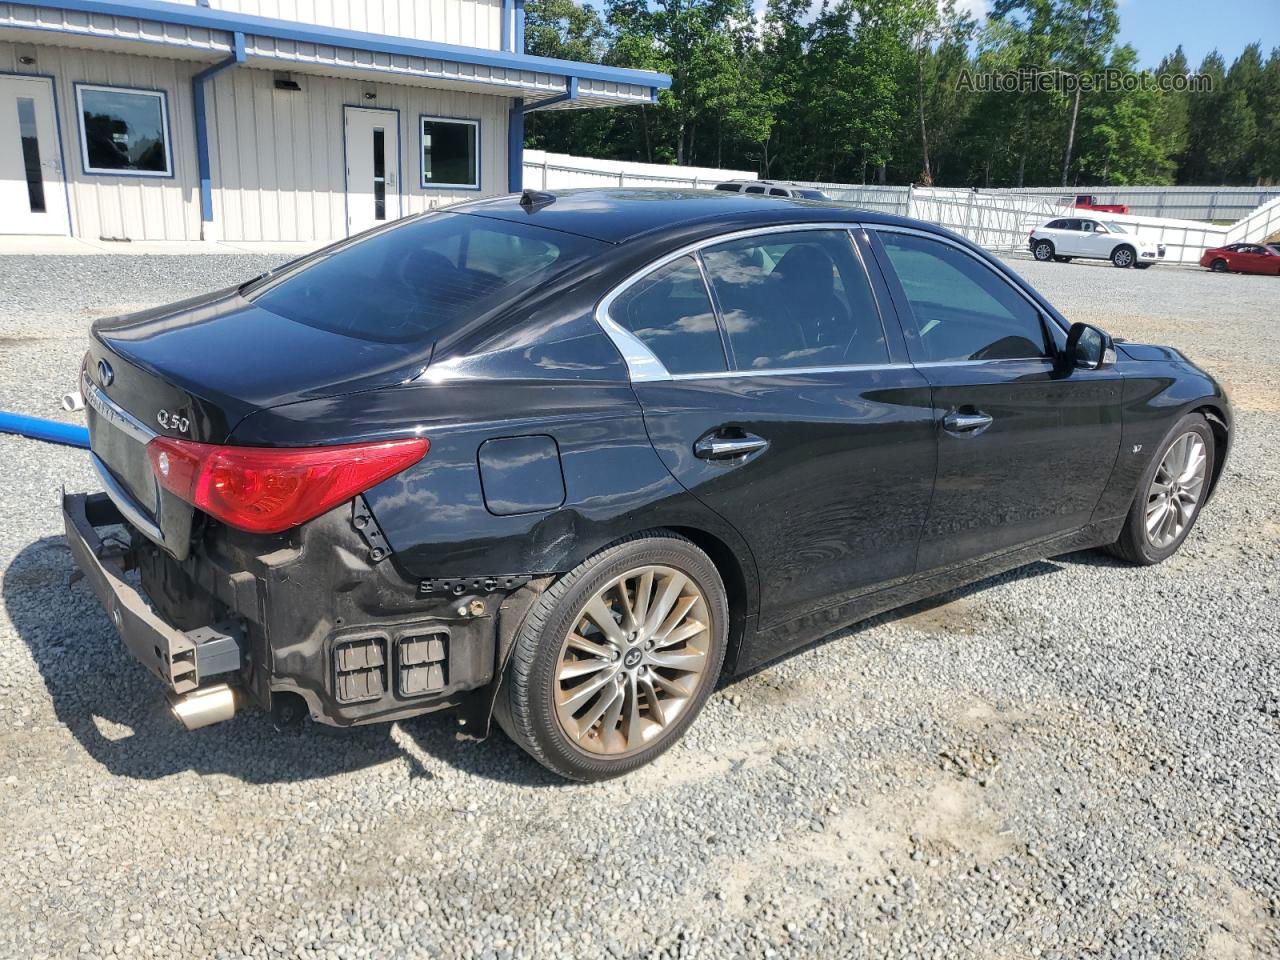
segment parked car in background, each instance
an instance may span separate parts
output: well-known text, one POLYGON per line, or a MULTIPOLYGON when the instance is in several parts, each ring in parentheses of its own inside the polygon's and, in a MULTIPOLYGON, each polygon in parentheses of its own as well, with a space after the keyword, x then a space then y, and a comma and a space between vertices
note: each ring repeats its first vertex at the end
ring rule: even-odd
POLYGON ((1109 260, 1117 267, 1145 269, 1153 265, 1166 255, 1166 246, 1138 236, 1128 231, 1124 225, 1110 220, 1078 218, 1062 218, 1053 220, 1029 233, 1028 247, 1038 261, 1068 262, 1075 258, 1109 260))
MULTIPOLYGON (((343 726, 452 710, 465 733, 484 736, 493 717, 535 759, 566 777, 590 781, 626 773, 660 754, 685 732, 722 677, 748 672, 844 625, 1044 557, 1101 545, 1132 564, 1158 564, 1178 551, 1223 473, 1232 413, 1220 385, 1172 348, 1114 341, 1098 328, 1071 322, 997 257, 935 225, 841 205, 709 191, 590 189, 479 200, 398 221, 339 243, 235 288, 95 324, 81 372, 94 467, 105 492, 63 496, 66 535, 76 561, 132 653, 166 686, 188 727, 229 718, 239 702, 343 726)), ((1096 599, 1099 623, 1120 614, 1103 592, 1096 599)))
POLYGON ((1280 276, 1280 244, 1237 243, 1206 250, 1200 260, 1200 265, 1216 272, 1236 272, 1280 276))
POLYGON ((792 183, 767 180, 743 180, 739 181, 726 181, 716 185, 714 189, 719 191, 744 193, 814 200, 831 200, 829 196, 821 190, 792 183))
POLYGON ((1117 214, 1129 214, 1129 206, 1122 204, 1099 204, 1095 195, 1081 194, 1075 196, 1073 205, 1076 209, 1117 214))

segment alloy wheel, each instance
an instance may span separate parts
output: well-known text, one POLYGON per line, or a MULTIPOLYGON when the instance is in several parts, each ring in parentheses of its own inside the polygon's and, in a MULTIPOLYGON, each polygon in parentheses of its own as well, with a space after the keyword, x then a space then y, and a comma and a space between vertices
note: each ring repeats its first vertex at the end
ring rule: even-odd
POLYGON ((1148 491, 1145 517, 1147 538, 1152 545, 1159 549, 1167 548, 1183 535, 1194 517, 1203 492, 1207 469, 1207 453, 1204 441, 1197 432, 1188 432, 1179 437, 1170 445, 1157 469, 1148 491))
POLYGON ((646 565, 617 576, 595 593, 582 608, 561 645, 555 679, 554 699, 558 723, 569 740, 585 752, 613 757, 631 754, 656 742, 674 724, 695 697, 707 671, 711 640, 707 598, 694 581, 680 571, 662 565, 646 565))
POLYGON ((1120 249, 1114 255, 1114 262, 1117 267, 1127 267, 1133 262, 1133 255, 1128 249, 1120 249))

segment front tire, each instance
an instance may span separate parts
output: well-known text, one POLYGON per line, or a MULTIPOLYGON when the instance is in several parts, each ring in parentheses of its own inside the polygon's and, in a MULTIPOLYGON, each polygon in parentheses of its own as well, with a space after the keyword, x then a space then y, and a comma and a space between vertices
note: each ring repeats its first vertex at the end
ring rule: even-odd
POLYGON ((1180 419, 1167 435, 1139 482, 1138 490, 1119 538, 1107 548, 1112 554, 1135 565, 1151 565, 1163 562, 1179 549, 1197 520, 1208 493, 1216 458, 1215 439, 1207 420, 1201 414, 1189 414, 1180 419))
POLYGON ((713 563, 697 545, 673 532, 658 530, 632 536, 596 553, 553 584, 532 607, 517 636, 494 716, 509 737, 549 769, 571 780, 594 781, 618 776, 650 762, 674 744, 697 716, 717 682, 727 645, 728 609, 725 587, 713 563))
POLYGON ((1126 245, 1121 245, 1114 249, 1110 259, 1114 266, 1118 268, 1128 268, 1134 265, 1136 258, 1134 248, 1126 245))
POLYGON ((1212 272, 1223 273, 1229 272, 1229 267, 1226 261, 1222 259, 1216 259, 1211 264, 1210 269, 1212 272))
POLYGON ((1054 245, 1049 240, 1038 240, 1033 248, 1033 254, 1035 259, 1040 262, 1049 262, 1054 259, 1054 245))

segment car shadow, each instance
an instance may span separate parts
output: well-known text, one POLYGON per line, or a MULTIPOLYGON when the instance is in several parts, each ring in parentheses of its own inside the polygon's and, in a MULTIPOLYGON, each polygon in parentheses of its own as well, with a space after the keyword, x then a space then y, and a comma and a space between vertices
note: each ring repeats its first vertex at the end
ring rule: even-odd
POLYGON ((15 631, 29 649, 58 719, 93 759, 117 776, 151 781, 185 771, 224 775, 253 784, 302 781, 358 771, 394 761, 406 763, 410 777, 432 778, 424 753, 467 773, 521 785, 558 786, 565 784, 526 756, 499 731, 483 742, 458 740, 452 717, 435 715, 403 722, 341 729, 310 722, 278 732, 265 712, 246 708, 232 720, 187 733, 170 714, 160 684, 126 650, 93 592, 83 582, 69 583, 75 566, 62 537, 47 537, 24 547, 4 572, 3 605, 15 631))

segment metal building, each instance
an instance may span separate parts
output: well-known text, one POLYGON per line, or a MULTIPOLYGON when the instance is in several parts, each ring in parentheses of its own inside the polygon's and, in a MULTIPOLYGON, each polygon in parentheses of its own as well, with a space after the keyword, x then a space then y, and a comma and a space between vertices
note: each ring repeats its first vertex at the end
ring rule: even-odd
POLYGON ((37 4, 0 2, 0 234, 44 234, 134 240, 326 241, 390 220, 469 197, 521 189, 523 115, 530 111, 648 104, 671 82, 662 74, 524 55, 523 0, 154 0, 44 0, 37 4))

